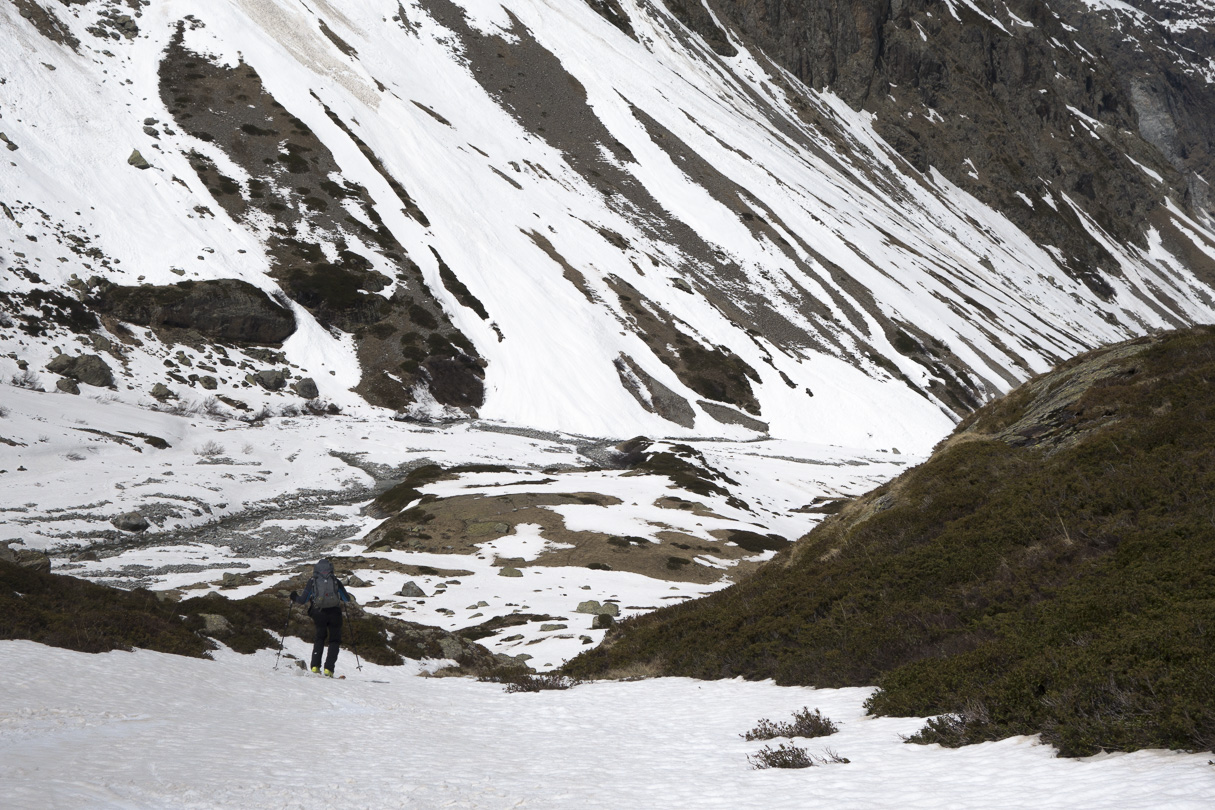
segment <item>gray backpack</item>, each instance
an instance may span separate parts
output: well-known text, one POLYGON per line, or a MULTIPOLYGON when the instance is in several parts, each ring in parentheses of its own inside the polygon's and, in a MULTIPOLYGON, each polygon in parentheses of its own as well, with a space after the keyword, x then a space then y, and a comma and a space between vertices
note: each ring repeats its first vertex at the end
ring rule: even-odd
POLYGON ((313 578, 313 586, 312 607, 319 609, 331 608, 339 606, 341 602, 339 586, 333 572, 332 564, 325 560, 320 562, 315 566, 313 578))

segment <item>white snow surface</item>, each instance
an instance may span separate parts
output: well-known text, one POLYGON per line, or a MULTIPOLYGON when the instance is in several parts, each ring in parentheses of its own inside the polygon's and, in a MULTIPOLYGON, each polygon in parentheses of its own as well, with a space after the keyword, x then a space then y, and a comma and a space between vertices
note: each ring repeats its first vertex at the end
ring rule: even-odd
MULTIPOLYGON (((505 695, 501 686, 462 679, 416 677, 417 668, 386 668, 366 664, 358 671, 347 654, 338 664, 347 679, 333 681, 305 674, 285 658, 277 671, 273 652, 242 656, 227 652, 208 662, 142 651, 89 655, 19 641, 2 641, 0 655, 6 682, 0 696, 0 793, 11 810, 97 810, 259 808, 431 808, 639 810, 658 807, 703 808, 1007 809, 1206 810, 1215 799, 1210 755, 1150 751, 1065 761, 1034 738, 1021 737, 954 750, 905 744, 900 736, 916 732, 923 719, 867 717, 861 706, 870 689, 781 688, 768 682, 668 680, 587 683, 565 691, 505 695), (784 721, 802 707, 818 708, 840 727, 837 734, 824 738, 747 742, 740 737, 762 718, 784 721), (819 757, 829 749, 850 762, 793 770, 752 770, 747 757, 767 746, 790 742, 819 757)), ((288 653, 304 655, 303 642, 291 642, 288 653)))

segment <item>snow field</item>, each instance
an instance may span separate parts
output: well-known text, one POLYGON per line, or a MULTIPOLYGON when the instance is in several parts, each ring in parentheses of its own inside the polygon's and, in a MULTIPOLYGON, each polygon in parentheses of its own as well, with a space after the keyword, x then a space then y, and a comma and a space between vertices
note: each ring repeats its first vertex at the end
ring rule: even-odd
MULTIPOLYGON (((89 655, 22 642, 0 641, 0 664, 8 681, 0 697, 0 790, 12 810, 179 808, 497 808, 637 810, 652 808, 921 808, 1103 808, 1107 810, 1205 810, 1215 799, 1210 755, 1150 751, 1077 760, 1057 759, 1050 748, 1024 737, 955 750, 901 743, 924 722, 917 718, 866 718, 861 707, 869 689, 816 690, 737 681, 703 682, 681 679, 589 683, 565 691, 507 695, 499 684, 417 677, 418 668, 356 667, 345 651, 338 665, 346 680, 331 681, 300 672, 285 658, 276 672, 270 651, 247 657, 223 652, 210 662, 145 652, 89 655), (739 737, 763 718, 785 720, 801 707, 819 708, 841 728, 835 736, 791 742, 817 755, 829 748, 851 762, 799 770, 752 771, 746 758, 766 745, 739 737)), ((288 653, 305 656, 308 644, 289 639, 288 653)))
MULTIPOLYGON (((919 457, 777 440, 744 443, 705 439, 691 444, 710 464, 737 483, 724 485, 754 511, 674 488, 666 477, 607 470, 551 470, 589 464, 577 448, 597 442, 583 437, 544 434, 487 423, 461 423, 440 428, 355 416, 268 419, 258 427, 234 420, 150 411, 107 398, 43 393, 0 385, 0 437, 15 444, 0 443, 0 540, 56 554, 52 570, 121 587, 139 586, 200 596, 217 589, 223 574, 257 574, 256 582, 219 591, 228 598, 241 599, 277 585, 323 554, 340 558, 365 555, 364 536, 381 522, 362 513, 374 494, 372 470, 391 480, 404 477, 404 469, 425 463, 502 465, 509 472, 471 473, 422 488, 435 496, 592 492, 619 504, 551 506, 569 529, 651 539, 672 530, 718 545, 712 531, 741 529, 796 540, 820 521, 823 515, 793 511, 819 500, 861 494, 895 475, 919 457), (154 525, 142 535, 116 534, 108 520, 129 510, 144 513, 154 525), (661 508, 655 502, 671 495, 704 505, 708 512, 661 508), (160 450, 145 444, 138 434, 162 437, 172 446, 160 450), (81 548, 91 548, 100 559, 70 559, 81 548)), ((736 562, 697 550, 695 559, 721 571, 713 583, 672 582, 631 573, 559 565, 523 566, 521 577, 500 577, 498 558, 532 558, 558 547, 534 526, 522 523, 513 534, 480 544, 474 555, 378 550, 368 555, 396 564, 426 566, 441 572, 409 574, 373 563, 355 570, 368 586, 351 588, 359 602, 375 612, 454 631, 517 612, 554 617, 505 629, 479 642, 494 652, 525 656, 538 670, 550 670, 602 639, 605 631, 589 629, 593 616, 574 612, 581 601, 614 602, 623 618, 728 586, 736 562), (412 580, 428 595, 424 600, 399 597, 400 588, 412 580)))

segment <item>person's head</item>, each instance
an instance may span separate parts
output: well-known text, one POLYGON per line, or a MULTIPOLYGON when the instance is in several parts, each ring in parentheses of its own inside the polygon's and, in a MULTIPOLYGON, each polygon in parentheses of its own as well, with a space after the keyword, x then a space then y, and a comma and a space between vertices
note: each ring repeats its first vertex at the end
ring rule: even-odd
POLYGON ((330 574, 334 571, 333 566, 329 559, 323 558, 317 562, 314 567, 314 573, 321 574, 330 574))

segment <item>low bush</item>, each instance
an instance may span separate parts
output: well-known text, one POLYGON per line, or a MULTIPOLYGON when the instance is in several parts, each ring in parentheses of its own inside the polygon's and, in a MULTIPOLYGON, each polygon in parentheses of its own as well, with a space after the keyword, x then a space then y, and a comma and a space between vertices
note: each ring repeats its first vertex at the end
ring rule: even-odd
POLYGON ((478 681, 504 684, 506 693, 535 692, 553 690, 566 690, 579 685, 582 681, 555 673, 535 674, 528 670, 521 668, 505 668, 487 675, 479 676, 478 681))
POLYGON ((774 748, 767 746, 754 754, 748 756, 748 760, 755 770, 776 768, 791 769, 812 767, 815 763, 814 759, 805 749, 783 743, 774 748))
POLYGON ((67 576, 43 573, 5 562, 0 563, 0 639, 26 639, 53 646, 92 653, 139 648, 197 657, 203 657, 212 645, 195 631, 202 629, 203 621, 195 617, 180 618, 178 606, 161 601, 152 592, 144 590, 122 591, 67 576))
POLYGON ((740 736, 749 741, 779 738, 805 737, 810 738, 815 737, 828 736, 837 732, 838 728, 830 719, 823 716, 818 709, 812 711, 804 706, 801 710, 794 712, 792 722, 776 723, 768 719, 761 719, 753 729, 740 736))

